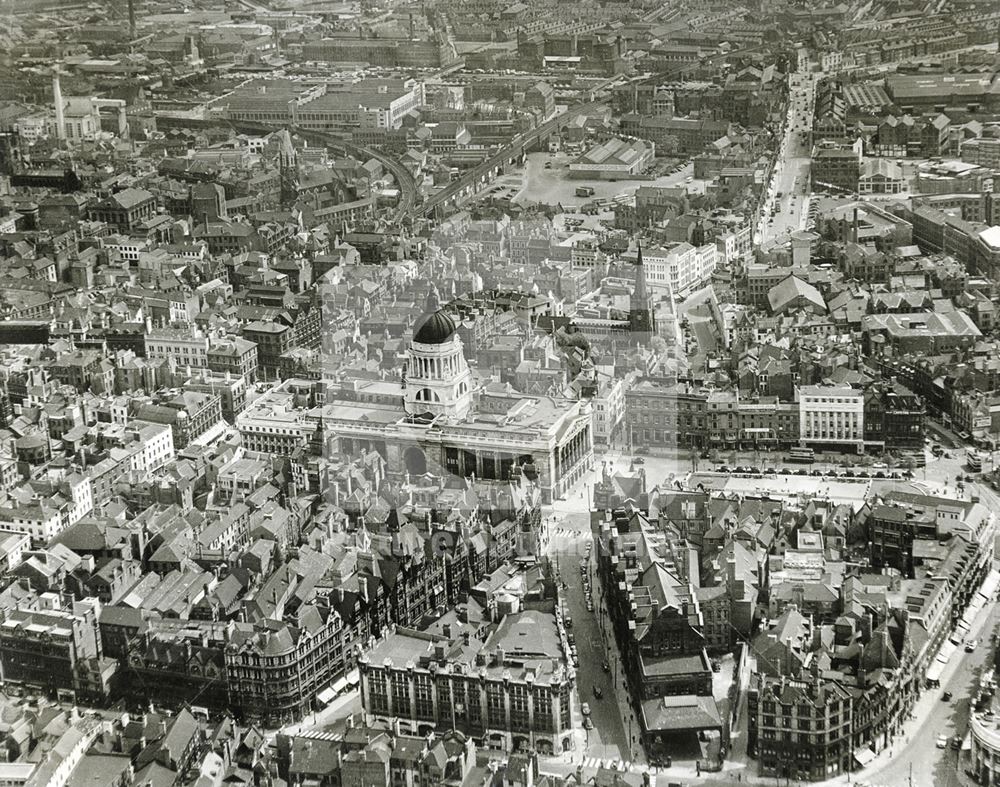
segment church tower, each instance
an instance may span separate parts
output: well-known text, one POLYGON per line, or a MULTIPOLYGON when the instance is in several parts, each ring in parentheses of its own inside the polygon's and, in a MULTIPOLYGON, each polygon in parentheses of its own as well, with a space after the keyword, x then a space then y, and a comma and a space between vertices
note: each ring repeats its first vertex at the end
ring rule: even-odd
POLYGON ((410 349, 406 375, 405 404, 406 411, 413 415, 428 413, 463 419, 472 405, 472 375, 464 356, 462 343, 452 319, 441 307, 437 290, 433 288, 427 300, 426 314, 414 333, 410 349))
POLYGON ((656 331, 654 310, 648 293, 642 255, 641 242, 639 242, 635 274, 635 285, 630 302, 629 317, 629 327, 632 344, 646 344, 656 331))

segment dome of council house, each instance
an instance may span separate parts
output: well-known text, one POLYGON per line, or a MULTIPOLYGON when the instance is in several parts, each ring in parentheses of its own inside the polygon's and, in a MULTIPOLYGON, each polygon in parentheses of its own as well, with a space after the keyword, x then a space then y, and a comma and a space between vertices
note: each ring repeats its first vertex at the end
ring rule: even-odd
POLYGON ((426 318, 414 334, 413 341, 421 344, 434 345, 445 344, 455 333, 456 328, 454 322, 443 310, 439 309, 426 318))

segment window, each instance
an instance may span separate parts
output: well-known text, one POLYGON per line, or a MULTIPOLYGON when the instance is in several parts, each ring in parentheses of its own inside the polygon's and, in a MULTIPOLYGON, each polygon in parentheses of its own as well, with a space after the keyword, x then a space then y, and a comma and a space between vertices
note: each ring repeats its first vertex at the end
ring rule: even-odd
POLYGON ((487 722, 490 727, 506 727, 506 712, 504 691, 502 685, 496 684, 492 684, 487 687, 487 722))

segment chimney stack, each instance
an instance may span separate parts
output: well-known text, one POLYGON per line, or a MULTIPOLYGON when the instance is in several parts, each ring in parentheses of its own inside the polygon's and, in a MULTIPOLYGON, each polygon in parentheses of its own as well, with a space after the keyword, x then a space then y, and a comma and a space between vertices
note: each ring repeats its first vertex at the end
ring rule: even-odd
POLYGON ((56 134, 58 139, 61 141, 65 140, 65 130, 63 101, 61 91, 60 76, 58 71, 54 71, 52 81, 53 97, 55 112, 56 134))

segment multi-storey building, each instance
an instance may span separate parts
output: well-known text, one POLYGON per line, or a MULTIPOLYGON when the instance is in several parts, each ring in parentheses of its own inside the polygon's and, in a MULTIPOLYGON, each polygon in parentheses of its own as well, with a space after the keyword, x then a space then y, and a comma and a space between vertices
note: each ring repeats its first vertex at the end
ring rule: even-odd
POLYGON ((642 515, 630 516, 621 510, 591 513, 595 539, 604 546, 598 553, 598 571, 621 653, 625 675, 635 698, 640 701, 670 695, 711 696, 711 670, 705 650, 704 620, 694 586, 680 578, 676 565, 666 561, 656 543, 661 539, 642 515))
POLYGON ((533 609, 505 615, 499 623, 480 632, 467 625, 455 631, 446 623, 440 635, 399 628, 359 658, 362 699, 366 712, 376 719, 396 719, 414 733, 430 729, 454 729, 485 741, 489 747, 511 751, 524 748, 550 754, 569 750, 573 746, 571 704, 575 684, 574 669, 566 662, 568 649, 561 623, 552 613, 533 609))
POLYGON ((160 328, 148 330, 144 338, 146 355, 151 360, 172 360, 179 367, 204 368, 208 366, 209 338, 187 329, 160 328))
POLYGON ((302 432, 303 419, 313 426, 319 423, 336 439, 337 451, 350 455, 357 451, 376 450, 388 460, 389 472, 398 477, 435 471, 440 475, 507 481, 525 474, 536 480, 546 501, 559 496, 581 479, 593 461, 592 417, 587 404, 557 397, 473 390, 473 380, 452 318, 443 310, 435 309, 418 325, 412 340, 404 379, 355 382, 289 380, 260 399, 237 419, 237 428, 263 437, 271 434, 265 420, 256 414, 263 410, 283 409, 296 421, 295 435, 272 433, 277 437, 304 439, 313 429, 302 432), (292 390, 306 394, 312 406, 291 416, 292 390))
POLYGON ((46 593, 38 597, 36 607, 29 609, 17 609, 9 612, 0 627, 0 658, 5 682, 9 685, 19 685, 51 691, 61 690, 89 695, 87 676, 89 669, 88 662, 95 662, 102 657, 101 643, 97 633, 101 606, 97 599, 85 599, 65 608, 57 595, 46 593))
POLYGON ((636 383, 625 395, 627 437, 632 448, 648 448, 696 445, 703 445, 707 435, 707 396, 705 392, 692 390, 690 386, 668 379, 645 378, 636 383))
POLYGON ((859 148, 851 147, 824 147, 815 151, 812 156, 811 175, 814 190, 820 191, 831 190, 837 193, 853 193, 857 191, 861 170, 862 155, 859 148))
POLYGON ((259 320, 246 324, 242 329, 242 335, 248 344, 254 344, 257 352, 257 364, 262 374, 272 378, 276 376, 281 365, 281 356, 294 346, 294 331, 289 325, 259 320))
POLYGON ((255 402, 237 417, 236 425, 240 432, 243 443, 247 450, 282 455, 290 455, 297 449, 305 446, 316 429, 316 425, 306 421, 306 411, 293 408, 287 398, 283 401, 255 402))
POLYGON ((242 377, 249 383, 255 382, 258 364, 258 349, 256 343, 240 338, 235 338, 230 340, 214 341, 210 346, 205 356, 205 365, 213 371, 242 377))
POLYGON ((823 779, 851 770, 851 700, 849 692, 839 684, 807 680, 776 680, 757 673, 751 680, 748 709, 749 724, 755 728, 754 753, 759 761, 761 774, 778 778, 823 779))
POLYGON ((917 447, 922 449, 924 438, 924 425, 926 410, 922 401, 918 396, 904 386, 895 383, 871 386, 865 393, 864 404, 864 428, 865 442, 874 446, 899 447, 917 447))
POLYGON ((104 222, 122 233, 129 233, 142 222, 153 217, 156 212, 157 203, 154 195, 142 189, 128 188, 93 202, 87 208, 88 220, 104 222))
POLYGON ((407 113, 425 104, 424 83, 413 80, 367 79, 362 81, 341 83, 327 82, 310 83, 287 80, 260 80, 230 94, 225 99, 224 115, 230 120, 277 125, 294 125, 307 129, 325 131, 334 129, 369 128, 398 129, 407 113))
POLYGON ((686 243, 678 243, 669 248, 655 247, 643 250, 643 262, 647 284, 652 293, 665 292, 673 296, 684 296, 707 281, 715 269, 717 257, 717 249, 714 243, 696 247, 686 243))
POLYGON ((891 743, 914 704, 916 683, 913 672, 914 650, 906 614, 882 610, 841 615, 833 625, 817 626, 792 606, 772 626, 755 637, 753 646, 758 662, 747 693, 747 752, 758 760, 760 775, 780 779, 821 781, 852 771, 891 743), (821 668, 820 659, 828 659, 828 668, 821 668))
POLYGON ((800 386, 796 390, 799 407, 799 440, 804 446, 834 446, 862 451, 864 443, 864 396, 863 391, 844 386, 830 385, 800 386))

